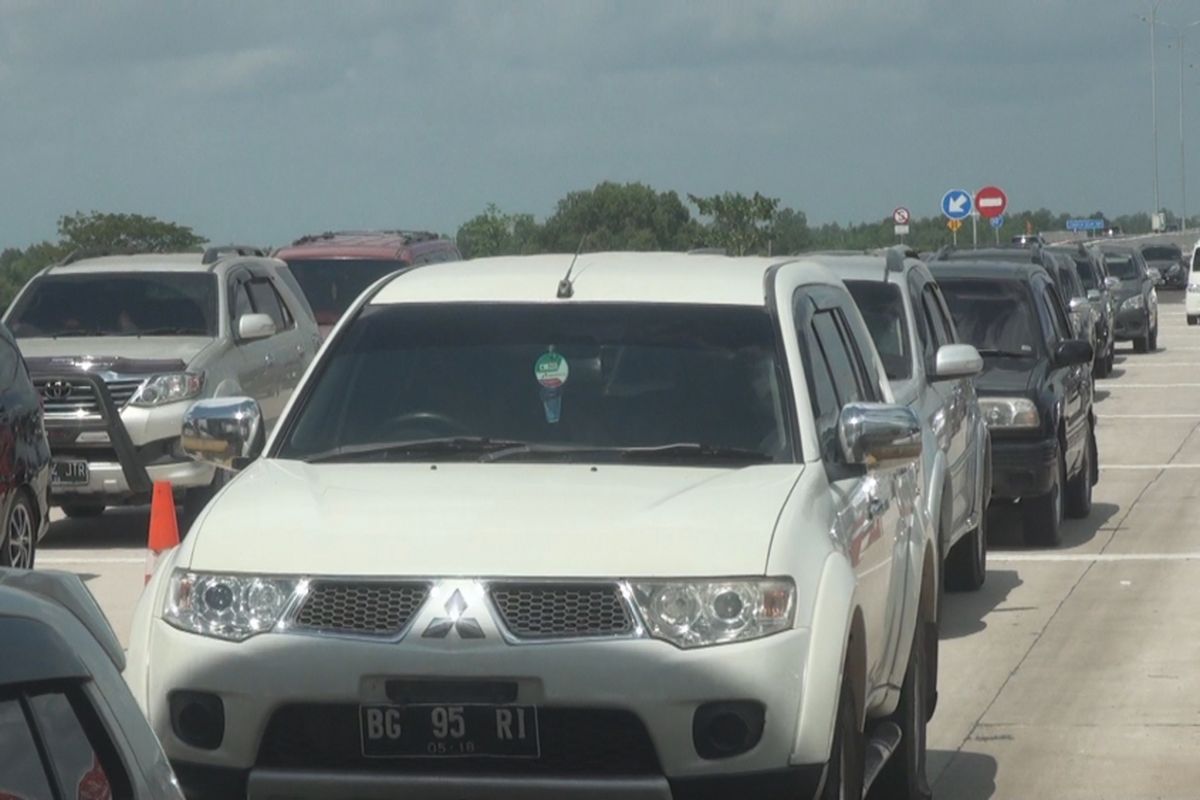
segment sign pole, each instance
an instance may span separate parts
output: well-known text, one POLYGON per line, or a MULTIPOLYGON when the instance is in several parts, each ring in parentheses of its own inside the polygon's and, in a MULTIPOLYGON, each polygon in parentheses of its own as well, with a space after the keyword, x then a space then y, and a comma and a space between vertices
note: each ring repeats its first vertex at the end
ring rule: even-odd
POLYGON ((978 249, 978 239, 977 230, 978 214, 974 212, 971 214, 972 222, 972 234, 973 248, 978 249))

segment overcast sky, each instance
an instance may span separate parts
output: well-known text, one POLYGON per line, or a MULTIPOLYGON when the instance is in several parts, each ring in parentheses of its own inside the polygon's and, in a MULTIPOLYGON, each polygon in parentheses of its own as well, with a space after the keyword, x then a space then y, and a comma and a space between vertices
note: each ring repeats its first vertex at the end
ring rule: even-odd
MULTIPOLYGON (((69 2, 0 0, 0 247, 52 237, 57 216, 77 210, 136 211, 191 225, 210 239, 278 244, 304 233, 342 227, 403 226, 453 232, 488 203, 545 217, 564 193, 606 180, 643 182, 681 192, 760 191, 806 212, 814 222, 879 219, 903 203, 917 215, 935 213, 944 190, 999 183, 1016 207, 1119 214, 1153 206, 1148 26, 1136 19, 1142 0, 839 0, 634 2, 436 0, 432 2, 69 2)), ((1179 209, 1178 66, 1163 33, 1158 51, 1162 204, 1179 209)), ((1163 0, 1163 19, 1180 22, 1200 18, 1200 0, 1163 0)), ((1200 130, 1193 128, 1192 208, 1200 213, 1200 130)), ((1200 69, 1188 69, 1187 102, 1200 108, 1200 69)), ((1200 65, 1199 26, 1189 56, 1200 65)))

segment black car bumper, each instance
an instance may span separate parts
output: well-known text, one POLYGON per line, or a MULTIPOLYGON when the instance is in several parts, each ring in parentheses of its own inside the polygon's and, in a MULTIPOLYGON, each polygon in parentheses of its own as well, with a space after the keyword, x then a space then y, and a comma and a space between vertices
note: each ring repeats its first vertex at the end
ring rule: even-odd
POLYGON ((1149 332, 1149 314, 1144 308, 1126 311, 1122 311, 1117 314, 1114 327, 1114 339, 1124 341, 1147 336, 1149 332))
POLYGON ((1051 490, 1055 479, 1056 459, 1059 450, 1057 440, 1011 441, 992 437, 992 465, 993 497, 997 499, 1013 499, 1043 495, 1051 490))

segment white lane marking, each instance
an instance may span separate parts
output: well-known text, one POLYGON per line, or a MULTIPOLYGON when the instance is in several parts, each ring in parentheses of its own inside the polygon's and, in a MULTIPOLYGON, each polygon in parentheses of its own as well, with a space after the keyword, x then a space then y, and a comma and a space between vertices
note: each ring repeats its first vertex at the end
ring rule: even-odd
POLYGON ((1200 469, 1200 463, 1183 463, 1179 464, 1117 464, 1099 465, 1099 470, 1154 470, 1177 469, 1200 469))
POLYGON ((39 554, 35 559, 35 564, 39 566, 55 564, 145 564, 145 557, 134 558, 130 557, 46 557, 39 554))
POLYGON ((1162 419, 1179 419, 1183 420, 1200 418, 1200 413, 1193 414, 1183 413, 1173 414, 1169 413, 1159 414, 1125 414, 1116 413, 1112 414, 1098 414, 1097 419, 1118 419, 1139 420, 1162 419))
POLYGON ((1148 363, 1130 362, 1117 365, 1113 368, 1125 370, 1132 368, 1169 368, 1192 367, 1200 367, 1200 362, 1162 362, 1148 363))
POLYGON ((1115 562, 1138 561, 1200 561, 1200 552, 1164 553, 1122 553, 1118 554, 1100 553, 997 553, 993 551, 988 553, 988 562, 1115 562))

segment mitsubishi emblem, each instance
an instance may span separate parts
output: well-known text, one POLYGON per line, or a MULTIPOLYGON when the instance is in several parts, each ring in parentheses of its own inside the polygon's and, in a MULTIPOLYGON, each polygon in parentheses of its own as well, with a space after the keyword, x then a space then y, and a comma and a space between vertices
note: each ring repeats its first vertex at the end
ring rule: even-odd
POLYGON ((485 638, 485 633, 476 619, 462 616, 468 606, 459 589, 455 590, 444 606, 447 617, 436 617, 431 621, 422 634, 422 638, 435 638, 442 639, 446 638, 452 629, 456 630, 461 639, 480 639, 485 638))

